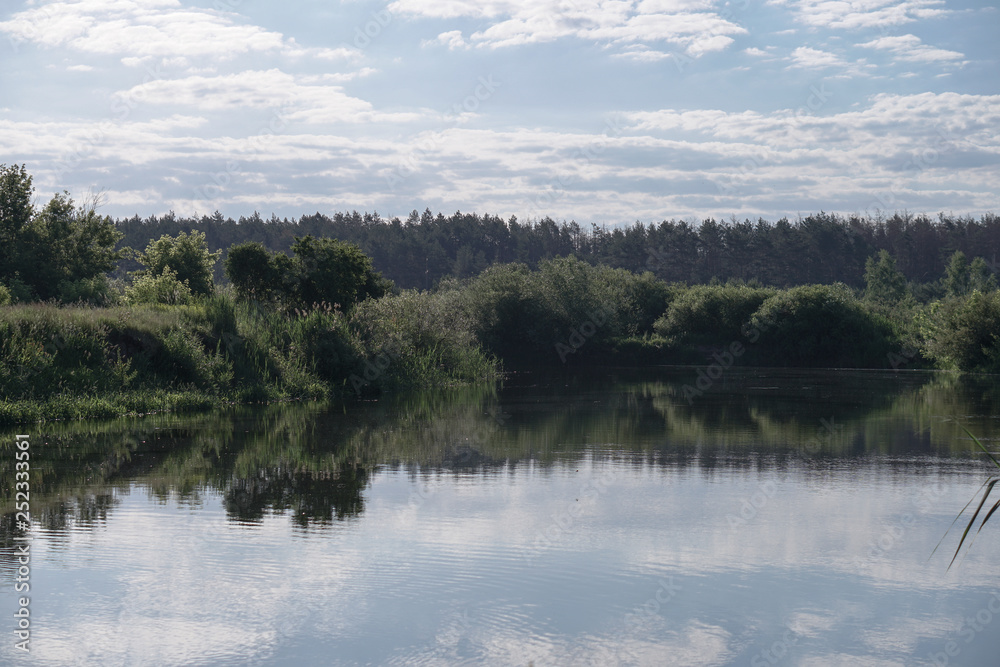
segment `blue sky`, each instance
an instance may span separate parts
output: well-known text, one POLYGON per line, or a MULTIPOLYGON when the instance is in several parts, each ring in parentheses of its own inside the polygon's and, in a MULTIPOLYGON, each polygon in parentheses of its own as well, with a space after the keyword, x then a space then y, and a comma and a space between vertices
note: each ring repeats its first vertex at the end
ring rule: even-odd
POLYGON ((735 0, 539 0, 354 2, 235 0, 14 0, 0 10, 0 163, 26 163, 42 200, 65 188, 79 200, 99 193, 103 212, 120 217, 163 213, 288 216, 355 209, 405 217, 412 209, 455 210, 605 224, 713 217, 792 217, 822 210, 851 214, 881 211, 970 214, 1000 211, 1000 11, 981 0, 735 0))

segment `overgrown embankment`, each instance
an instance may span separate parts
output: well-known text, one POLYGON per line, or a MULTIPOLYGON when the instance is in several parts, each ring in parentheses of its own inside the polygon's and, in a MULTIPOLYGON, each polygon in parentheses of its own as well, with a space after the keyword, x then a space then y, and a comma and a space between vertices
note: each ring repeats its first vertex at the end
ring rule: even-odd
POLYGON ((390 296, 361 305, 349 316, 327 307, 287 312, 218 293, 189 305, 142 305, 102 308, 31 304, 0 307, 0 423, 22 423, 48 419, 92 418, 161 411, 203 410, 221 404, 371 395, 387 389, 496 379, 498 365, 477 348, 470 333, 448 316, 446 299, 429 295, 390 296), (406 327, 394 327, 393 321, 407 321, 406 327))

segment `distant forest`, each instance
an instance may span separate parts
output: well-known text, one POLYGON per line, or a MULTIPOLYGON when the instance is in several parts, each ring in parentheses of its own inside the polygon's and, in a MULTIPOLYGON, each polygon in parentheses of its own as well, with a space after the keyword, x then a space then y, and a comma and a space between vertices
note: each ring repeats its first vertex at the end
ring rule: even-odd
MULTIPOLYGON (((883 249, 889 252, 908 281, 919 284, 935 282, 944 275, 947 262, 956 250, 970 257, 984 257, 992 270, 1000 251, 1000 217, 991 213, 978 218, 940 215, 935 219, 903 213, 885 217, 842 216, 820 212, 795 221, 705 220, 698 224, 674 220, 608 229, 594 225, 587 231, 575 222, 558 223, 549 218, 528 222, 460 211, 450 216, 414 210, 407 219, 383 219, 376 213, 339 213, 329 216, 318 213, 295 219, 263 218, 258 214, 233 220, 218 213, 198 219, 167 216, 118 220, 114 223, 124 235, 117 247, 144 248, 159 236, 195 231, 204 232, 209 249, 226 252, 231 245, 257 240, 270 250, 288 252, 296 236, 331 237, 356 244, 373 260, 375 268, 402 288, 431 289, 442 277, 470 278, 494 263, 522 262, 533 268, 541 260, 571 255, 588 262, 639 272, 650 271, 663 281, 696 284, 732 280, 753 281, 776 287, 841 282, 856 288, 864 287, 865 260, 883 249)), ((119 274, 137 268, 130 261, 119 269, 119 274)), ((224 281, 221 262, 216 267, 216 280, 224 281)))

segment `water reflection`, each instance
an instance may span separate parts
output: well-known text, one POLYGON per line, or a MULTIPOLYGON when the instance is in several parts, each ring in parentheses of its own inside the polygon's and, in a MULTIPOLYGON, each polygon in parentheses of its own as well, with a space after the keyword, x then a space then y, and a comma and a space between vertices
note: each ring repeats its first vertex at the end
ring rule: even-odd
MULTIPOLYGON (((576 461, 595 452, 663 466, 696 466, 703 470, 787 465, 792 460, 840 459, 873 455, 942 458, 976 456, 958 427, 959 421, 987 442, 997 439, 1000 393, 992 380, 931 373, 816 372, 787 370, 732 370, 693 401, 686 393, 699 379, 691 369, 659 369, 643 373, 628 371, 588 379, 585 375, 515 377, 500 391, 482 388, 420 393, 382 402, 347 406, 287 405, 240 409, 199 417, 159 415, 142 419, 41 425, 32 438, 32 508, 41 526, 52 531, 104 521, 115 506, 115 493, 138 483, 162 503, 170 497, 195 506, 205 488, 222 494, 227 515, 236 522, 258 522, 267 514, 290 514, 299 525, 325 525, 353 517, 364 511, 364 493, 373 472, 380 467, 461 472, 497 470, 528 461, 543 465, 576 461)), ((14 535, 12 498, 5 496, 0 526, 7 539, 14 535)), ((5 490, 13 489, 13 469, 0 468, 0 482, 5 490)))
MULTIPOLYGON (((358 406, 279 405, 197 417, 167 415, 100 423, 46 425, 32 432, 32 492, 39 600, 58 600, 40 614, 40 664, 129 664, 527 664, 779 664, 923 664, 961 633, 964 616, 976 614, 1000 583, 993 573, 998 534, 985 534, 962 570, 945 574, 945 562, 926 562, 933 545, 986 472, 956 424, 995 440, 1000 398, 992 382, 923 373, 731 371, 692 401, 687 390, 699 377, 689 368, 583 376, 518 376, 502 387, 426 392, 358 406)), ((0 520, 2 586, 9 591, 14 569, 12 499, 7 495, 0 520)), ((961 653, 966 665, 996 654, 997 642, 983 633, 961 653)), ((9 495, 13 473, 4 467, 0 479, 9 495)))
POLYGON ((319 526, 330 525, 335 520, 341 521, 359 515, 365 506, 362 492, 369 484, 369 470, 355 465, 342 463, 334 470, 326 470, 298 472, 274 467, 262 470, 255 479, 234 478, 224 492, 224 504, 228 518, 241 522, 258 523, 268 514, 289 512, 297 525, 307 529, 312 523, 319 526))

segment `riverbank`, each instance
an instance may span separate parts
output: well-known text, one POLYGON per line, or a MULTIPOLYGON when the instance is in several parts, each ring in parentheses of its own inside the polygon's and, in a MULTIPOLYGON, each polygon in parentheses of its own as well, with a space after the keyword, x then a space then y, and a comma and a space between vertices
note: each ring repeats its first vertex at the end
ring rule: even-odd
POLYGON ((499 379, 499 364, 459 330, 421 327, 414 316, 417 304, 392 296, 348 316, 328 306, 289 313, 220 293, 191 305, 144 305, 109 308, 31 304, 0 307, 0 424, 16 424, 50 420, 102 418, 163 412, 192 412, 239 404, 371 396, 406 387, 441 386, 499 379), (393 315, 411 320, 415 327, 392 330, 379 320, 393 315))

